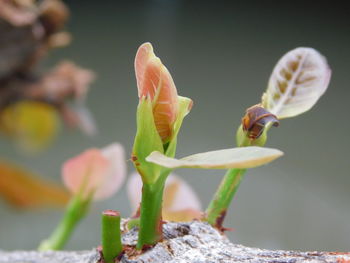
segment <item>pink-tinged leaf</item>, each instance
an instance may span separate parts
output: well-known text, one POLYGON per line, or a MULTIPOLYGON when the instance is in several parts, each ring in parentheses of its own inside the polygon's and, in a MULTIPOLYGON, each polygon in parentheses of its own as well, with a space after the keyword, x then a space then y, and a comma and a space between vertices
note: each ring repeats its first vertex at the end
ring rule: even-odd
POLYGON ((190 185, 186 181, 182 179, 178 176, 173 174, 167 178, 166 187, 165 185, 164 203, 166 203, 168 198, 170 199, 169 205, 166 210, 174 211, 178 211, 188 209, 201 210, 201 204, 199 199, 194 191, 190 185), (172 188, 177 190, 173 193, 173 198, 169 195, 172 188))
POLYGON ((132 211, 133 214, 137 211, 139 207, 141 202, 142 190, 142 181, 141 176, 137 173, 135 172, 130 175, 128 180, 127 181, 127 186, 126 184, 127 189, 127 193, 132 211))
POLYGON ((96 191, 95 196, 96 199, 103 199, 107 198, 115 193, 120 189, 124 182, 126 175, 126 166, 124 148, 119 143, 114 143, 102 149, 102 153, 105 158, 107 158, 110 164, 107 174, 102 186, 96 191))
POLYGON ((153 111, 155 123, 158 132, 163 141, 166 142, 172 136, 173 132, 173 126, 175 122, 178 115, 179 105, 177 91, 175 85, 171 76, 166 67, 162 65, 161 70, 161 86, 158 91, 158 95, 155 105, 154 103, 153 111))
MULTIPOLYGON (((182 179, 174 174, 170 174, 167 179, 165 186, 163 197, 163 219, 170 221, 187 221, 191 220, 195 218, 199 218, 201 214, 201 204, 199 199, 191 187, 182 179)), ((141 201, 142 187, 142 181, 140 175, 134 172, 129 178, 127 185, 127 192, 133 212, 136 212, 139 206, 141 201)))
POLYGON ((159 58, 155 57, 154 53, 152 57, 147 61, 147 64, 144 73, 142 85, 139 89, 141 95, 140 98, 145 97, 147 97, 151 99, 153 103, 155 99, 157 91, 161 88, 161 70, 162 64, 159 58))
POLYGON ((138 50, 135 60, 135 68, 139 98, 147 97, 152 101, 154 120, 157 130, 164 144, 169 140, 173 132, 173 127, 179 109, 177 91, 173 80, 169 72, 158 57, 155 56, 151 43, 144 43, 138 50))
POLYGON ((109 161, 102 154, 100 150, 96 149, 90 149, 77 156, 69 160, 64 163, 62 173, 64 182, 68 189, 74 194, 81 194, 85 199, 92 193, 96 191, 98 186, 101 184, 104 176, 108 172, 109 161))
POLYGON ((154 57, 153 49, 152 45, 149 43, 144 43, 144 44, 140 46, 137 52, 135 59, 135 70, 137 83, 138 91, 138 96, 141 97, 144 83, 145 76, 145 72, 147 67, 148 61, 153 55, 154 57))
POLYGON ((62 171, 63 180, 68 189, 74 194, 81 194, 83 198, 87 198, 89 195, 93 195, 93 200, 98 200, 107 198, 114 194, 120 187, 125 177, 125 170, 124 155, 122 147, 116 143, 103 149, 102 151, 98 149, 90 149, 64 163, 62 171))

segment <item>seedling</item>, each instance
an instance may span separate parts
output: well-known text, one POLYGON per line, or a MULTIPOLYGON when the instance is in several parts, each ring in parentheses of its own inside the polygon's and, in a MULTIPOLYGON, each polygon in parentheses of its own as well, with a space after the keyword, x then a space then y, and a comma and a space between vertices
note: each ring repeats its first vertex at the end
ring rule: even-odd
MULTIPOLYGON (((271 75, 266 92, 263 95, 261 104, 256 105, 248 109, 245 116, 243 117, 241 126, 237 130, 236 140, 239 147, 245 146, 256 145, 264 146, 267 138, 267 133, 272 125, 277 126, 279 120, 299 115, 311 109, 326 90, 330 80, 331 72, 325 58, 318 52, 311 48, 298 48, 289 52, 281 58, 275 67, 271 75)), ((209 223, 219 228, 222 228, 222 224, 228 208, 246 171, 245 169, 229 169, 226 174, 208 207, 206 211, 206 218, 209 223)))
POLYGON ((158 57, 154 54, 152 45, 146 42, 138 49, 135 60, 135 67, 139 99, 139 103, 137 111, 137 131, 134 144, 132 160, 142 179, 143 185, 140 212, 140 223, 137 249, 141 249, 155 244, 162 239, 162 201, 164 186, 169 173, 174 169, 179 167, 225 169, 230 168, 250 168, 265 164, 281 156, 282 152, 278 150, 258 147, 227 149, 197 154, 181 159, 175 159, 177 137, 184 118, 189 112, 192 106, 192 101, 188 98, 178 96, 174 82, 169 72, 158 57))
MULTIPOLYGON (((175 158, 178 134, 185 116, 190 112, 193 103, 191 99, 179 96, 173 80, 168 70, 154 53, 151 43, 145 43, 138 49, 135 60, 135 68, 138 91, 139 103, 137 110, 137 129, 131 158, 138 173, 129 177, 128 192, 135 213, 127 223, 128 228, 137 227, 139 232, 136 249, 141 250, 149 248, 162 240, 162 228, 163 220, 202 220, 223 231, 223 222, 230 204, 247 169, 267 164, 283 155, 280 150, 263 147, 266 143, 268 130, 273 126, 278 126, 281 119, 296 116, 310 109, 326 90, 330 77, 330 71, 325 58, 312 48, 298 48, 289 52, 278 62, 271 75, 267 90, 263 95, 261 103, 248 108, 236 133, 237 148, 223 149, 194 154, 180 159, 175 158), (192 189, 182 180, 170 173, 176 168, 228 169, 205 213, 200 212, 200 203, 192 189), (186 205, 182 198, 186 198, 186 205), (138 193, 142 191, 142 197, 138 193)), ((125 169, 122 159, 122 150, 118 144, 101 150, 91 149, 64 164, 63 175, 65 183, 73 194, 72 200, 61 223, 52 236, 39 247, 43 250, 60 249, 64 245, 78 221, 85 215, 92 200, 107 197, 118 190, 124 177, 125 169)), ((122 251, 119 213, 109 209, 102 214, 102 255, 105 263, 111 263, 117 260, 122 251)))
POLYGON ((117 144, 113 144, 102 149, 90 149, 75 157, 65 162, 62 169, 62 176, 65 184, 72 194, 71 200, 67 206, 65 213, 61 221, 50 237, 42 242, 39 247, 39 250, 57 250, 62 249, 72 234, 77 225, 86 215, 90 207, 91 202, 108 198, 120 189, 125 177, 124 151, 121 145, 117 144))
POLYGON ((251 168, 269 162, 282 154, 276 150, 265 148, 258 148, 255 146, 264 146, 267 138, 267 132, 273 125, 277 127, 279 119, 296 116, 310 109, 324 93, 328 86, 330 78, 331 72, 325 58, 318 52, 311 48, 298 48, 289 52, 284 56, 280 60, 275 67, 270 78, 267 90, 263 95, 261 104, 256 105, 248 109, 237 132, 236 139, 238 148, 204 153, 194 155, 180 159, 175 159, 167 156, 159 152, 154 152, 149 155, 146 160, 171 169, 183 167, 194 168, 230 168, 227 172, 206 211, 204 219, 217 228, 222 229, 222 225, 229 206, 238 188, 247 168, 251 168))

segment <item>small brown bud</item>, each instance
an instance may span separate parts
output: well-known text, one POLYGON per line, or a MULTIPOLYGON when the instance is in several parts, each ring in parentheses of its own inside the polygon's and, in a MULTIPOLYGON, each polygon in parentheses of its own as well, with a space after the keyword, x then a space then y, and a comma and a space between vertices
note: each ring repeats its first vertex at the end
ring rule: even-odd
POLYGON ((272 122, 273 126, 277 127, 279 124, 279 122, 276 116, 268 111, 264 108, 263 108, 261 104, 257 104, 247 109, 245 115, 242 119, 242 123, 243 129, 247 134, 248 138, 254 140, 259 138, 263 132, 265 128, 265 126, 268 122, 272 122))

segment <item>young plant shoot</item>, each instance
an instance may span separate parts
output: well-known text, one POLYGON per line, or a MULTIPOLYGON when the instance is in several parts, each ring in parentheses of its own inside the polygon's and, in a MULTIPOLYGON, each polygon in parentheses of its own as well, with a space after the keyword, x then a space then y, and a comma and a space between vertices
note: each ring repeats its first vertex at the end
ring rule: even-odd
POLYGON ((137 248, 141 249, 146 245, 153 245, 162 239, 162 198, 165 181, 171 170, 167 169, 146 161, 146 157, 153 151, 158 151, 170 157, 175 155, 177 136, 184 118, 189 112, 192 106, 192 100, 184 97, 178 96, 174 82, 169 72, 158 57, 155 56, 151 43, 145 43, 138 49, 135 60, 135 68, 138 91, 139 101, 137 112, 137 131, 134 144, 132 160, 143 181, 142 196, 140 216, 140 230, 137 248))
MULTIPOLYGON (((266 92, 263 95, 261 104, 256 105, 248 109, 237 132, 236 138, 238 147, 255 145, 264 146, 267 138, 267 132, 272 125, 277 126, 279 120, 299 115, 311 109, 326 90, 330 81, 331 71, 325 58, 317 51, 311 48, 296 48, 283 56, 276 65, 271 75, 266 92)), ((223 219, 246 171, 245 169, 229 169, 223 179, 213 199, 210 203, 206 211, 207 221, 215 227, 222 228, 223 219)))
POLYGON ((193 103, 190 99, 178 96, 175 85, 169 72, 159 59, 154 53, 151 43, 145 43, 138 49, 135 60, 135 67, 139 99, 139 103, 137 111, 137 131, 134 144, 132 160, 143 181, 140 215, 140 225, 137 249, 153 245, 162 239, 162 200, 165 181, 170 172, 175 168, 183 167, 219 169, 236 168, 250 168, 265 164, 281 156, 283 152, 273 149, 256 147, 229 149, 215 151, 193 155, 179 160, 174 158, 175 154, 178 133, 184 118, 189 112, 193 103))
POLYGON ((71 200, 68 204, 64 215, 61 221, 50 237, 42 242, 39 247, 39 250, 57 250, 62 249, 70 237, 77 224, 84 218, 88 211, 92 201, 100 200, 108 198, 118 191, 124 180, 126 172, 126 168, 124 156, 124 150, 120 144, 115 143, 102 149, 90 149, 75 157, 65 162, 62 169, 62 174, 63 180, 66 186, 72 194, 71 200))
MULTIPOLYGON (((224 230, 222 225, 228 208, 247 169, 267 164, 283 155, 279 150, 265 147, 267 132, 272 126, 278 126, 280 119, 296 116, 310 109, 326 90, 330 79, 330 71, 326 59, 313 48, 298 48, 287 53, 276 65, 270 78, 267 90, 263 95, 261 103, 248 108, 236 135, 237 147, 194 154, 180 159, 175 158, 178 134, 184 118, 191 110, 193 100, 178 95, 174 82, 168 70, 154 53, 151 43, 145 43, 139 47, 135 60, 135 68, 139 101, 137 112, 137 129, 131 158, 138 173, 129 177, 128 190, 129 198, 136 214, 126 223, 129 229, 134 226, 139 226, 138 239, 136 249, 141 250, 154 245, 162 239, 162 220, 184 221, 198 219, 206 221, 220 230, 224 230), (200 212, 201 205, 193 190, 181 178, 170 174, 175 168, 228 169, 204 215, 200 212)), ((64 164, 62 173, 65 184, 73 195, 62 220, 51 236, 40 245, 39 250, 57 250, 64 246, 78 222, 85 216, 93 200, 107 198, 119 189, 125 177, 124 153, 120 145, 114 144, 101 150, 91 149, 68 161, 64 164)), ((113 263, 122 252, 120 228, 120 214, 110 209, 102 214, 102 255, 105 263, 113 263)))

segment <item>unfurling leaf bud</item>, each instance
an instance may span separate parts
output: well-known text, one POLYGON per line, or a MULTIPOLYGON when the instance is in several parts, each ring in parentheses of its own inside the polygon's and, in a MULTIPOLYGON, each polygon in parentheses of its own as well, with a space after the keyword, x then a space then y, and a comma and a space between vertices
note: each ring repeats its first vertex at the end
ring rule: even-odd
POLYGON ((155 125, 159 135, 165 145, 170 140, 173 134, 173 126, 178 114, 179 106, 177 91, 173 80, 169 72, 158 57, 154 54, 152 45, 149 43, 145 43, 140 46, 137 52, 135 60, 135 70, 140 101, 144 98, 150 99, 152 103, 153 116, 155 125))
POLYGON ((178 134, 184 118, 189 112, 192 106, 192 100, 186 97, 178 96, 174 82, 169 72, 158 57, 154 54, 152 45, 149 43, 143 43, 138 50, 135 59, 135 70, 138 90, 139 102, 137 113, 137 131, 133 148, 132 159, 137 170, 145 182, 150 183, 154 183, 160 175, 160 167, 147 162, 145 159, 151 152, 156 151, 162 152, 167 156, 173 157, 175 154, 178 134))
POLYGON ((263 146, 266 141, 266 128, 271 126, 267 125, 272 125, 276 127, 280 124, 276 116, 268 111, 259 104, 257 104, 247 109, 245 115, 242 119, 242 123, 237 132, 237 146, 263 146))

